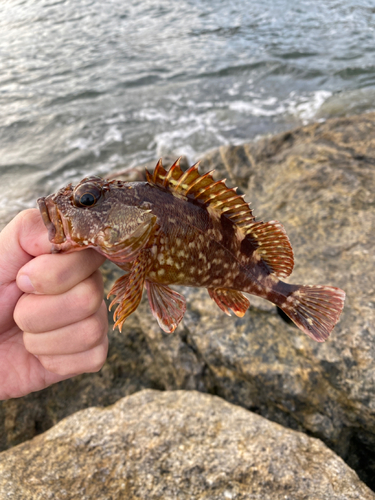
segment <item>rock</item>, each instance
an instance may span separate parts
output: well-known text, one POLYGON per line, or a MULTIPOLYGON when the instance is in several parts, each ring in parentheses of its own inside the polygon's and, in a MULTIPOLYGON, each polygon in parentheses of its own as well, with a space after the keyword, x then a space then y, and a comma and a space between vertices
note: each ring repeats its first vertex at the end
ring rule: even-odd
POLYGON ((375 496, 349 467, 320 441, 271 422, 242 408, 230 404, 217 397, 192 391, 161 392, 147 390, 125 398, 107 409, 92 408, 79 412, 57 424, 54 428, 28 442, 0 454, 0 498, 25 498, 32 500, 51 498, 79 498, 83 500, 95 498, 158 499, 202 499, 209 500, 232 499, 315 500, 374 500, 375 496))
MULTIPOLYGON (((260 220, 278 219, 284 224, 295 252, 295 269, 289 281, 296 283, 336 285, 347 291, 347 301, 341 320, 326 344, 317 344, 282 319, 273 305, 250 296, 252 306, 243 318, 227 317, 213 303, 205 290, 191 289, 179 290, 187 296, 188 309, 182 324, 173 335, 164 334, 159 328, 144 299, 139 309, 125 322, 122 335, 117 331, 111 333, 109 358, 101 373, 81 376, 18 400, 3 402, 0 410, 0 446, 4 449, 45 430, 65 416, 87 406, 111 404, 121 397, 144 388, 165 389, 195 389, 216 394, 227 400, 252 410, 287 427, 305 432, 322 439, 356 470, 362 479, 375 489, 375 304, 374 296, 375 197, 375 112, 359 116, 329 120, 241 146, 222 147, 207 154, 203 159, 201 172, 216 167, 218 177, 227 177, 229 185, 239 185, 260 220)), ((107 291, 120 272, 111 265, 105 265, 107 291)))
POLYGON ((240 320, 212 315, 210 300, 194 301, 195 315, 200 318, 199 324, 189 314, 185 321, 193 347, 204 357, 210 376, 210 389, 228 400, 252 409, 287 426, 306 431, 320 437, 343 457, 375 488, 375 279, 375 112, 360 116, 330 120, 298 129, 240 147, 221 148, 208 155, 203 167, 209 169, 215 164, 222 170, 233 171, 233 181, 242 186, 260 218, 264 220, 276 219, 283 222, 294 249, 295 268, 289 282, 312 284, 331 284, 342 288, 348 293, 344 312, 329 341, 321 346, 313 342, 291 326, 282 323, 273 309, 255 308, 240 320), (241 168, 242 163, 248 167, 247 175, 241 168), (209 329, 202 329, 201 324, 209 324, 209 329))

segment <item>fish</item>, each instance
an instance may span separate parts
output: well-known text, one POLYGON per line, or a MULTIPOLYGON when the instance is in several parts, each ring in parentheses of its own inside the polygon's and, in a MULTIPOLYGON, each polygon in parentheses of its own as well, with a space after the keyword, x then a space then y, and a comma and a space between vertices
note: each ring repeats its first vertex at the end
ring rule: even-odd
POLYGON ((260 296, 278 306, 295 324, 300 330, 317 342, 324 342, 339 320, 344 304, 345 292, 337 287, 290 284, 281 280, 291 275, 294 265, 294 255, 289 239, 282 224, 274 220, 264 222, 255 219, 251 208, 237 189, 228 187, 225 180, 214 180, 212 171, 200 175, 198 162, 183 172, 178 158, 167 171, 159 159, 153 173, 146 171, 145 181, 129 182, 117 180, 108 180, 95 176, 86 177, 75 186, 71 184, 48 196, 36 200, 47 230, 53 253, 70 252, 92 248, 120 267, 125 272, 114 284, 107 297, 114 296, 109 308, 114 307, 114 328, 121 330, 126 318, 138 308, 145 288, 153 315, 164 332, 172 333, 180 323, 186 310, 186 299, 170 286, 204 287, 222 312, 242 318, 251 304, 246 294, 260 296))

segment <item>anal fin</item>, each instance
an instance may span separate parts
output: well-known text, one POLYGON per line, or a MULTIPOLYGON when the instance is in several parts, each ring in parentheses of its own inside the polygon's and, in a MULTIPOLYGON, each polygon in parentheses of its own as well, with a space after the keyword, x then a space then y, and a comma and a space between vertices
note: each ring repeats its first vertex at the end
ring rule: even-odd
POLYGON ((240 292, 232 289, 222 288, 215 289, 207 288, 208 292, 210 296, 216 303, 220 309, 228 315, 231 316, 230 310, 239 317, 243 317, 250 305, 250 301, 240 292))
POLYGON ((186 310, 186 302, 184 297, 165 285, 160 285, 146 280, 145 284, 152 313, 157 320, 160 327, 167 333, 172 333, 176 328, 182 319, 186 310))

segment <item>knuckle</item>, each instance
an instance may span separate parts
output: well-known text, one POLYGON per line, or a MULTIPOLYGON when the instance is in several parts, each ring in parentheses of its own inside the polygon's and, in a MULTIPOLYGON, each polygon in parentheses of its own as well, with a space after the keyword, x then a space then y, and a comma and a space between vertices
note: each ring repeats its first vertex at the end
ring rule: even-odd
POLYGON ((49 274, 47 283, 45 284, 49 286, 49 288, 56 287, 57 284, 61 284, 66 282, 70 280, 71 271, 70 267, 69 267, 65 265, 65 261, 60 261, 59 265, 54 265, 49 274))
POLYGON ((14 310, 13 314, 13 318, 15 322, 22 332, 33 332, 34 329, 33 324, 33 317, 31 311, 26 315, 27 308, 27 304, 25 304, 25 300, 27 300, 27 296, 21 296, 14 310))
POLYGON ((86 371, 92 373, 100 371, 104 364, 107 356, 108 346, 108 342, 106 339, 103 343, 93 349, 92 348, 90 363, 90 365, 86 371))
POLYGON ((29 208, 20 212, 15 218, 14 220, 18 222, 19 220, 19 222, 22 227, 24 233, 28 233, 33 225, 34 221, 39 220, 40 220, 40 214, 38 209, 33 208, 29 208))
POLYGON ((73 307, 82 311, 86 317, 87 317, 95 313, 99 308, 103 300, 102 291, 95 282, 95 280, 90 277, 82 282, 74 288, 74 293, 71 294, 70 299, 73 307))
POLYGON ((34 259, 32 264, 30 276, 32 282, 36 292, 43 293, 52 289, 55 283, 54 272, 54 268, 50 264, 50 255, 43 254, 34 259))
POLYGON ((103 319, 102 315, 98 312, 91 316, 84 322, 82 326, 81 333, 84 345, 88 348, 94 347, 101 343, 103 339, 107 333, 107 324, 103 319))
POLYGON ((32 354, 37 354, 37 352, 35 352, 34 337, 34 335, 30 333, 26 332, 24 332, 23 337, 23 342, 26 349, 26 350, 32 354))
POLYGON ((65 276, 60 274, 59 266, 53 265, 50 254, 42 254, 33 259, 28 265, 28 274, 32 282, 35 291, 42 294, 53 294, 58 286, 58 284, 64 281, 65 276))
POLYGON ((39 360, 42 365, 47 371, 61 375, 65 375, 65 373, 61 373, 62 369, 62 368, 61 364, 57 362, 57 358, 56 356, 48 355, 42 355, 38 356, 39 360))

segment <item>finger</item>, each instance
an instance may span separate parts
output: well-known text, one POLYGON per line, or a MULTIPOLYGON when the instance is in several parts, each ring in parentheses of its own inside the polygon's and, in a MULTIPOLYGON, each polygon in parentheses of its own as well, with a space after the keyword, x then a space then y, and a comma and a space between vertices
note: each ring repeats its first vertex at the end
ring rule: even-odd
POLYGON ((35 256, 50 252, 51 248, 51 244, 48 240, 48 236, 46 228, 37 209, 29 209, 18 214, 3 230, 0 234, 0 285, 9 283, 15 280, 17 274, 19 269, 35 256))
POLYGON ((52 331, 81 321, 95 313, 101 305, 103 298, 103 281, 100 271, 96 271, 93 275, 83 281, 67 292, 59 295, 49 295, 27 294, 22 295, 17 303, 14 312, 14 319, 21 330, 26 332, 35 333, 40 333, 52 331))
POLYGON ((35 209, 20 212, 3 230, 0 234, 0 301, 1 305, 0 324, 0 334, 14 326, 13 319, 13 312, 14 306, 22 293, 15 283, 18 270, 36 255, 49 252, 51 247, 49 240, 48 242, 47 232, 40 216, 39 211, 35 209))
POLYGON ((108 350, 108 339, 106 335, 101 343, 88 351, 74 354, 60 355, 51 356, 47 355, 38 356, 39 361, 45 369, 62 377, 66 377, 76 375, 83 373, 90 373, 99 371, 105 362, 108 350))
POLYGON ((96 269, 105 261, 105 258, 93 249, 88 249, 83 251, 67 254, 57 254, 41 255, 30 261, 19 270, 17 277, 17 285, 23 292, 30 293, 35 292, 49 295, 56 294, 61 294, 69 290, 82 281, 91 276, 96 269))
POLYGON ((106 306, 104 300, 98 311, 89 317, 77 323, 49 332, 36 334, 25 332, 23 338, 25 348, 31 353, 38 356, 45 355, 47 356, 73 354, 88 351, 93 348, 102 343, 107 335, 108 329, 108 318, 106 306))

